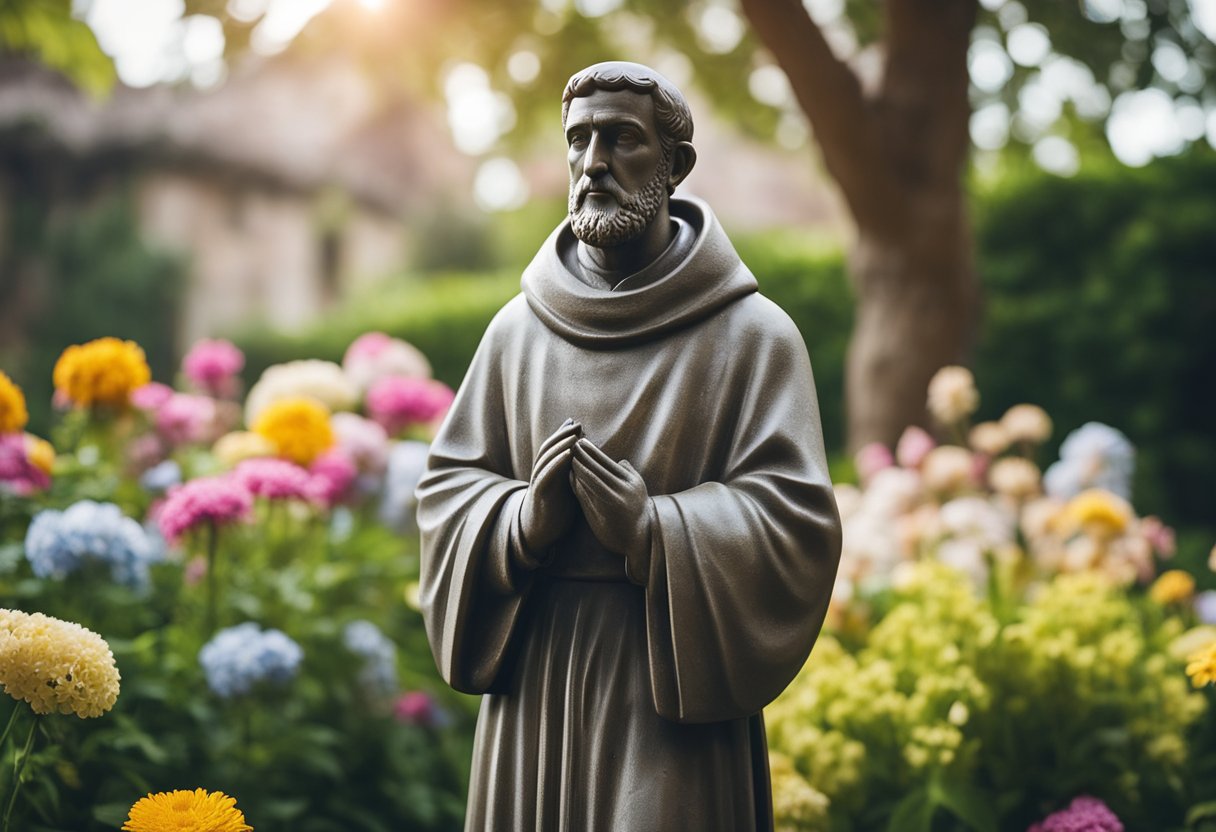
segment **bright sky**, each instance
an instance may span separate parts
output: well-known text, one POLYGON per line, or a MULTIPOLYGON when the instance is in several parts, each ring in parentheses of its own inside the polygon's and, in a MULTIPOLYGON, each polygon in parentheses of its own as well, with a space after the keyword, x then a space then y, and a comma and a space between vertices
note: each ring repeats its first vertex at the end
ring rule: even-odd
MULTIPOLYGON (((1059 128, 1058 118, 1066 103, 1090 118, 1109 115, 1106 129, 1113 151, 1127 165, 1142 166, 1155 157, 1179 153, 1188 142, 1205 140, 1216 147, 1216 108, 1198 101, 1204 76, 1175 44, 1156 42, 1150 60, 1158 74, 1186 91, 1193 85, 1196 96, 1173 97, 1156 89, 1121 94, 1113 100, 1084 65, 1055 53, 1047 29, 1027 20, 1026 8, 1017 0, 980 0, 999 20, 1000 28, 981 26, 974 32, 968 60, 973 83, 979 91, 997 92, 1011 76, 1016 64, 1035 73, 1021 90, 1017 115, 999 102, 978 107, 971 120, 972 139, 981 150, 998 150, 1014 135, 1033 144, 1033 156, 1042 167, 1065 176, 1077 171, 1079 154, 1059 128)), ((184 16, 184 0, 75 0, 77 10, 95 31, 103 49, 114 58, 120 79, 135 87, 186 79, 205 89, 224 80, 224 34, 217 20, 204 15, 184 16)), ((486 72, 474 64, 462 63, 449 70, 445 83, 449 124, 456 146, 470 155, 485 157, 516 120, 509 96, 492 88, 486 72)), ((228 0, 229 13, 249 19, 266 14, 253 33, 252 48, 267 55, 283 49, 313 17, 335 2, 359 6, 369 15, 398 0, 228 0)), ((806 125, 794 102, 786 77, 774 66, 759 66, 748 79, 749 90, 757 100, 786 110, 777 138, 788 147, 806 141, 806 125)), ((728 0, 713 0, 690 7, 689 15, 703 47, 710 52, 728 52, 740 42, 746 25, 728 0)), ((478 200, 487 208, 510 209, 526 199, 523 181, 514 165, 504 158, 485 158, 476 188, 478 200)), ((845 0, 802 0, 839 54, 852 57, 857 51, 856 37, 843 14, 845 0)), ((1094 20, 1120 25, 1129 37, 1147 27, 1145 0, 1082 0, 1083 11, 1094 20)), ((623 0, 539 0, 544 7, 560 14, 570 5, 586 16, 600 16, 618 8, 623 0)), ((515 84, 527 85, 538 76, 541 66, 536 54, 522 50, 509 57, 508 72, 515 84)), ((1216 0, 1189 0, 1196 27, 1216 42, 1216 0)))

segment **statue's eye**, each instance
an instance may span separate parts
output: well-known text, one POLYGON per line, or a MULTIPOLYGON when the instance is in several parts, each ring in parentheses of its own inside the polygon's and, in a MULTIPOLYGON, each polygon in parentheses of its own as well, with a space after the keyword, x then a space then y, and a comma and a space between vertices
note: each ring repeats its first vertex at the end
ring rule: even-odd
POLYGON ((617 143, 627 145, 634 145, 638 143, 640 139, 638 132, 630 128, 624 128, 617 135, 617 143))
POLYGON ((572 133, 569 138, 569 147, 576 149, 581 149, 586 147, 588 139, 586 133, 572 133))

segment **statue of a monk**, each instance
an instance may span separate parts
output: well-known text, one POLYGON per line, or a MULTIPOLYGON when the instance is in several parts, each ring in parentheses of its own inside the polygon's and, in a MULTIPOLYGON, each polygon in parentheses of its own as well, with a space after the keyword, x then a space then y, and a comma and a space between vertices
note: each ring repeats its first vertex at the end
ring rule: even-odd
POLYGON ((763 296, 706 204, 670 197, 695 164, 690 112, 682 94, 659 73, 634 63, 593 65, 568 81, 562 107, 570 173, 569 218, 549 237, 522 276, 522 291, 493 318, 435 442, 418 493, 422 551, 421 599, 430 643, 442 676, 457 690, 484 694, 477 727, 465 830, 600 832, 743 832, 773 828, 762 710, 788 684, 808 656, 824 618, 839 557, 839 521, 825 460, 811 367, 803 340, 788 316, 763 296))

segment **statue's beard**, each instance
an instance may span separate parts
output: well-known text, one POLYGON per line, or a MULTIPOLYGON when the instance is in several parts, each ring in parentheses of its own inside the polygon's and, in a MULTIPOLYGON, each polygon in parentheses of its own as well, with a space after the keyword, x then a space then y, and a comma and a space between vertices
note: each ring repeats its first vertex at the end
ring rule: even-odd
POLYGON ((587 245, 602 248, 620 245, 639 236, 654 220, 668 195, 667 188, 669 157, 666 153, 655 174, 639 192, 626 195, 609 176, 606 181, 597 181, 595 186, 608 190, 614 197, 616 205, 606 208, 588 204, 585 200, 586 193, 592 182, 584 177, 572 185, 569 200, 569 212, 572 230, 577 238, 587 245))

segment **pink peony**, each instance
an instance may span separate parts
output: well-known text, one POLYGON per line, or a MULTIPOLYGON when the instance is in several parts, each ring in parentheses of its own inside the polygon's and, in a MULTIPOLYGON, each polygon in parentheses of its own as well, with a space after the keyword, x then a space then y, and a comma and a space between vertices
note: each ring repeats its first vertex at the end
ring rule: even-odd
POLYGON ((361 392, 367 390, 379 380, 387 376, 402 376, 414 378, 431 378, 431 366, 419 350, 403 340, 391 337, 381 332, 371 332, 359 337, 350 345, 342 361, 343 369, 347 377, 361 392))
POLYGON ((907 468, 917 468, 932 449, 936 448, 936 442, 925 430, 916 426, 909 426, 902 434, 896 447, 895 456, 900 466, 907 468))
POLYGON ((275 458, 252 458, 240 462, 230 475, 232 479, 253 495, 273 500, 287 499, 312 500, 315 496, 312 476, 302 467, 286 460, 275 458))
POLYGON ((146 411, 156 411, 166 403, 176 393, 170 386, 156 382, 151 382, 132 391, 130 398, 131 404, 138 409, 146 411))
POLYGON ((367 407, 372 418, 386 429, 391 436, 411 426, 431 424, 441 418, 450 406, 454 397, 453 391, 439 381, 398 376, 388 376, 374 383, 367 394, 367 407))
POLYGON ((327 506, 332 506, 337 503, 348 493, 358 474, 357 465, 341 450, 332 449, 317 457, 310 466, 309 471, 312 476, 312 491, 314 498, 327 506))
POLYGON ((388 435, 382 426, 375 422, 353 413, 334 413, 331 419, 331 426, 337 438, 337 448, 353 461, 361 473, 381 474, 386 469, 390 451, 388 435))
POLYGON ((192 385, 199 390, 213 396, 227 398, 235 396, 239 387, 237 375, 244 367, 245 358, 242 352, 230 341, 219 339, 202 339, 195 343, 183 360, 183 372, 192 385))
POLYGON ((394 704, 393 712, 396 719, 402 723, 427 727, 439 725, 444 721, 444 714, 430 695, 422 691, 409 691, 400 695, 394 704))
POLYGON ((1074 799, 1068 808, 1052 814, 1040 823, 1032 825, 1026 832, 1124 832, 1124 827, 1117 817, 1102 801, 1092 797, 1083 796, 1074 799))
POLYGON ((206 477, 192 480, 172 489, 157 511, 157 522, 164 537, 171 542, 177 542, 186 532, 203 523, 226 524, 246 519, 251 513, 254 495, 243 485, 229 477, 206 477))
POLYGON ((873 476, 880 471, 893 465, 894 459, 889 448, 879 442, 872 442, 859 449, 855 456, 855 465, 860 479, 863 484, 868 483, 873 476))
POLYGON ((28 442, 25 434, 21 432, 0 434, 0 488, 6 489, 20 496, 27 496, 37 491, 42 491, 50 487, 50 476, 30 459, 28 442))
POLYGON ((214 431, 217 413, 214 401, 208 397, 174 392, 156 411, 155 422, 157 432, 169 445, 181 445, 201 442, 210 440, 214 431))

